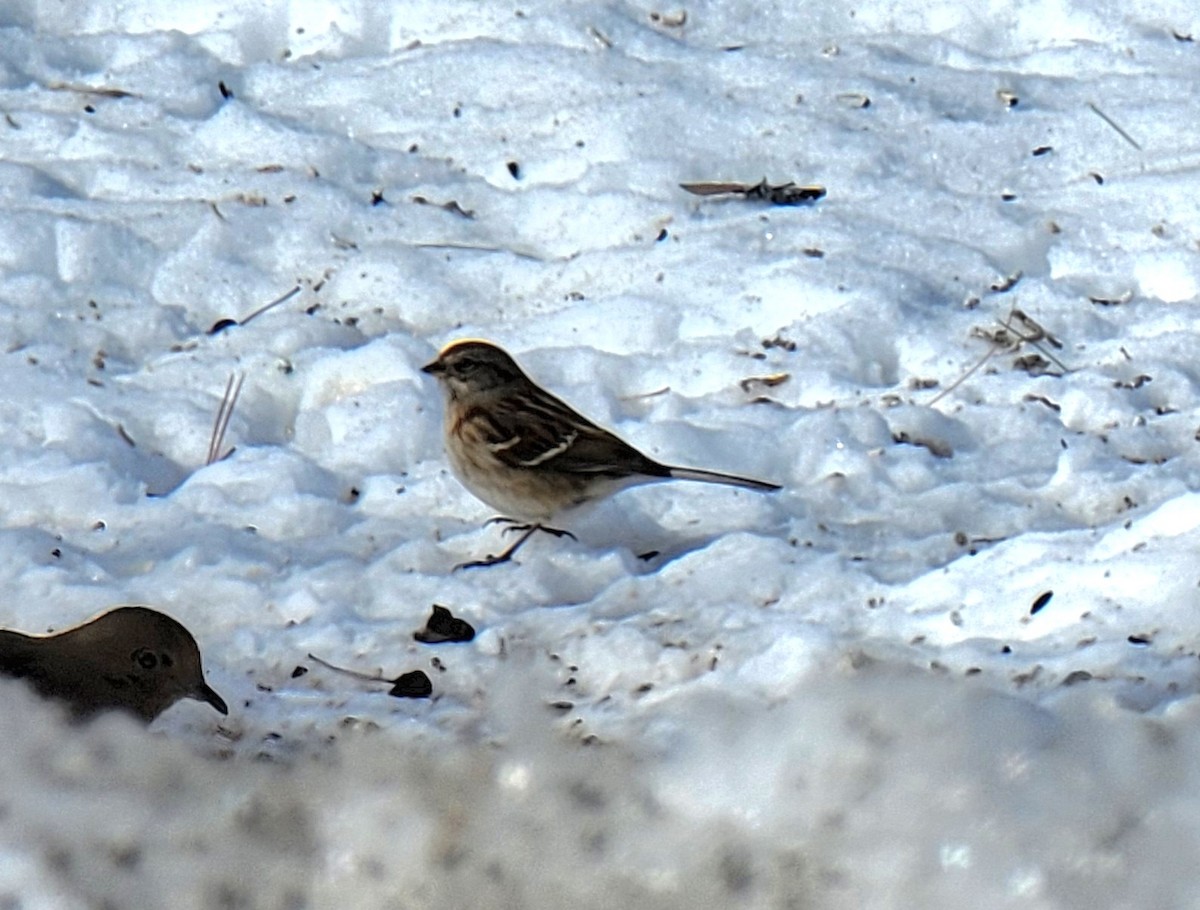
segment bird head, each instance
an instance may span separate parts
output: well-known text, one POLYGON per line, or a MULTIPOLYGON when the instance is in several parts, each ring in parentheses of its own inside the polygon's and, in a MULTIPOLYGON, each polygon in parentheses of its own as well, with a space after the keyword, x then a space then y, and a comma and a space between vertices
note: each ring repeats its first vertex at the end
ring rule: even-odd
POLYGON ((74 630, 76 648, 82 646, 88 650, 94 666, 116 685, 122 678, 130 685, 119 689, 128 693, 125 706, 148 721, 184 697, 205 702, 224 715, 229 712, 225 701, 205 681, 198 647, 191 633, 175 619, 142 605, 114 608, 74 630))
POLYGON ((422 368, 423 372, 434 375, 452 398, 459 398, 467 394, 483 394, 509 388, 514 384, 524 381, 526 377, 511 356, 500 348, 488 342, 474 339, 466 339, 452 343, 443 348, 436 359, 422 368))

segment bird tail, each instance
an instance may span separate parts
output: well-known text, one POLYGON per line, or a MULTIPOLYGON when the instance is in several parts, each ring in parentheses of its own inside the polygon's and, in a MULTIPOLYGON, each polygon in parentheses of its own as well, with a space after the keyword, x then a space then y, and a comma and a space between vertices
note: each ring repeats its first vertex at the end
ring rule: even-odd
POLYGON ((745 477, 706 470, 673 466, 669 468, 669 476, 676 479, 728 485, 746 488, 761 491, 775 491, 782 489, 780 485, 745 477))

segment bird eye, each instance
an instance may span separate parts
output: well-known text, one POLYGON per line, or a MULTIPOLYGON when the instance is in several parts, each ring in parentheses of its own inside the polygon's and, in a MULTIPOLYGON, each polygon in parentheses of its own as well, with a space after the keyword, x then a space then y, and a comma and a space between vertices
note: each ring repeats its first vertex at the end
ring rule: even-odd
POLYGON ((146 649, 137 649, 132 656, 135 662, 141 667, 146 670, 153 670, 158 664, 158 659, 155 654, 146 649))

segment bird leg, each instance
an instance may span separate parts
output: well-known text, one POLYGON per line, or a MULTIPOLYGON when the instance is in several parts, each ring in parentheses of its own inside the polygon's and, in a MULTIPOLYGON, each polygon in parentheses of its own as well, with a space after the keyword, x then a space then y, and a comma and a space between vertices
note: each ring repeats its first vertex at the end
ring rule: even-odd
POLYGON ((508 524, 501 533, 520 532, 520 536, 501 553, 487 556, 482 559, 458 564, 454 567, 455 571, 468 568, 490 566, 510 561, 520 547, 537 532, 545 532, 557 538, 568 537, 573 540, 577 539, 573 533, 563 529, 554 528, 535 523, 524 523, 502 517, 494 517, 484 524, 490 524, 503 522, 508 524))

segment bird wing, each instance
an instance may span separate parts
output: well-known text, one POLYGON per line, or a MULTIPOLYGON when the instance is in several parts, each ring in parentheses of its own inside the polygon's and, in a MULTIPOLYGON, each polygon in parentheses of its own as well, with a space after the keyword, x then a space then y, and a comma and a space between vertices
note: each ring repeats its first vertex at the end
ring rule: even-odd
POLYGON ((636 474, 669 476, 668 469, 645 456, 610 432, 598 426, 555 397, 539 389, 526 395, 508 397, 498 402, 484 414, 485 440, 493 455, 508 466, 516 469, 543 470, 569 474, 584 474, 620 477, 636 474))

